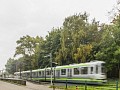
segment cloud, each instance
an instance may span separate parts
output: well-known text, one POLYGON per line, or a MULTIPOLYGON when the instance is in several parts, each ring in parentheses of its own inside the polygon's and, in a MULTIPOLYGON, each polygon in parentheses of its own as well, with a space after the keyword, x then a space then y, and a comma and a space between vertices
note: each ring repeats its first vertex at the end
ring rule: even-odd
POLYGON ((79 13, 86 11, 89 13, 90 13, 90 17, 97 18, 97 20, 101 20, 102 22, 106 22, 107 20, 105 14, 106 16, 107 11, 111 10, 112 6, 113 5, 115 1, 113 0, 0 0, 0 54, 1 56, 0 61, 2 62, 0 65, 1 66, 0 68, 2 68, 6 62, 7 59, 13 56, 14 52, 15 52, 16 42, 19 38, 26 35, 35 36, 37 35, 45 37, 46 36, 48 31, 49 31, 54 27, 61 27, 64 20, 64 18, 74 14, 79 13))

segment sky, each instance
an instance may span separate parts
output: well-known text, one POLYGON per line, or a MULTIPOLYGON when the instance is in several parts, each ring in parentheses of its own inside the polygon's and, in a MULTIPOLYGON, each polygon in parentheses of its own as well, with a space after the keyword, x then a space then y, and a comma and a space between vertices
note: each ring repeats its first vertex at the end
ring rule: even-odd
POLYGON ((4 69, 5 67, 5 65, 8 59, 13 57, 13 54, 14 56, 16 45, 17 47, 16 41, 20 39, 20 37, 28 35, 34 37, 38 35, 39 36, 45 37, 48 33, 48 31, 51 31, 54 26, 56 28, 62 26, 62 22, 63 23, 65 18, 72 15, 82 13, 86 11, 90 16, 89 15, 89 20, 91 20, 94 18, 102 23, 108 23, 110 20, 108 12, 112 10, 112 9, 116 4, 116 0, 0 0, 0 70, 4 69))

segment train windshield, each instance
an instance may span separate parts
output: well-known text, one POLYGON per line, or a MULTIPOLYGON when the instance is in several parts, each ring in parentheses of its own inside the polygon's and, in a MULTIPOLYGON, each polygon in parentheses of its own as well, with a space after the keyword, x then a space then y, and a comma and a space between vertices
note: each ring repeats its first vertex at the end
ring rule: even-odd
POLYGON ((102 63, 101 66, 101 70, 102 74, 105 74, 106 73, 105 64, 106 63, 102 63))

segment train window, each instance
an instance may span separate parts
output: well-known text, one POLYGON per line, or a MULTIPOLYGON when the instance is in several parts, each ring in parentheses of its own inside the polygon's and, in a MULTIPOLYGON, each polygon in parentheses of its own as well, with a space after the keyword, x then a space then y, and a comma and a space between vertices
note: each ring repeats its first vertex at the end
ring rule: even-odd
POLYGON ((96 65, 96 74, 98 74, 98 65, 96 65))
POLYGON ((79 68, 74 68, 74 75, 79 75, 80 71, 79 72, 79 68))
POLYGON ((33 72, 33 76, 37 75, 36 74, 36 72, 33 72))
POLYGON ((61 75, 66 75, 66 69, 61 69, 61 75))
POLYGON ((46 75, 51 75, 51 71, 49 70, 47 70, 46 73, 46 75))
POLYGON ((39 76, 41 76, 41 71, 39 71, 39 76))
POLYGON ((28 77, 29 75, 29 73, 25 73, 27 74, 28 77))
POLYGON ((90 74, 93 74, 93 67, 91 67, 91 71, 90 74))
POLYGON ((30 75, 35 76, 35 72, 31 72, 33 73, 30 75))
POLYGON ((81 74, 88 74, 88 67, 82 67, 81 70, 81 74))
POLYGON ((101 72, 104 74, 106 72, 105 68, 105 64, 103 63, 101 68, 101 72))
POLYGON ((44 76, 44 71, 42 71, 42 76, 44 76))
POLYGON ((56 70, 56 76, 59 77, 60 77, 60 70, 56 70))

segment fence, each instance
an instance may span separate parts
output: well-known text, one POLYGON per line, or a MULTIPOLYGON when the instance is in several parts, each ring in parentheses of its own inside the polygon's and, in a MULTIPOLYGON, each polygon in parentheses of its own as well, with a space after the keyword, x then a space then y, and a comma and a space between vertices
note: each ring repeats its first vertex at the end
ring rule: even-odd
POLYGON ((12 83, 23 85, 26 85, 26 81, 24 80, 11 78, 1 78, 0 80, 12 83))
POLYGON ((106 84, 100 85, 87 85, 87 81, 84 85, 80 85, 68 86, 67 79, 66 81, 66 85, 65 89, 67 90, 71 89, 69 90, 120 90, 120 85, 119 80, 111 80, 113 81, 109 80, 106 84))

